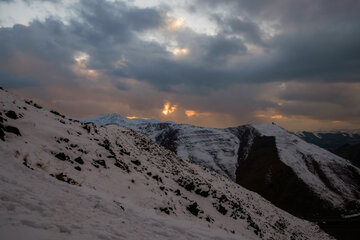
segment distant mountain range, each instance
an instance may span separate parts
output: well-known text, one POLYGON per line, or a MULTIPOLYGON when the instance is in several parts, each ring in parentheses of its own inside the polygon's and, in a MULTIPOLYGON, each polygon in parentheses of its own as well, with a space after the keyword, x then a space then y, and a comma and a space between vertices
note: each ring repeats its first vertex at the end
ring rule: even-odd
POLYGON ((314 144, 334 153, 342 157, 351 161, 355 166, 360 167, 360 130, 354 130, 349 132, 343 131, 317 132, 309 132, 305 131, 296 133, 299 137, 308 142, 314 144))
MULTIPOLYGON (((69 119, 55 111, 49 111, 29 100, 24 100, 0 89, 0 239, 163 239, 332 239, 315 224, 295 217, 276 207, 259 195, 204 167, 184 160, 153 141, 145 135, 125 127, 114 125, 98 126, 92 123, 83 123, 69 119)), ((238 158, 237 150, 241 149, 244 165, 253 152, 257 153, 258 139, 262 140, 262 134, 274 134, 278 137, 289 136, 286 131, 276 126, 248 126, 241 128, 222 130, 199 128, 187 125, 177 125, 173 123, 161 123, 151 120, 132 120, 131 124, 148 133, 159 142, 181 154, 188 154, 186 159, 196 162, 202 159, 222 173, 234 179, 237 163, 226 163, 238 158), (248 139, 246 148, 241 142, 248 139)), ((303 166, 304 158, 287 159, 295 162, 290 166, 301 180, 327 203, 345 213, 350 213, 339 205, 346 200, 350 201, 357 190, 350 173, 357 176, 359 170, 350 168, 348 163, 336 158, 330 160, 338 170, 335 174, 318 154, 329 154, 321 151, 314 154, 314 162, 318 163, 336 191, 332 192, 322 180, 310 172, 302 175, 296 171, 297 165, 303 166), (315 183, 310 187, 307 177, 315 183), (343 188, 337 188, 341 183, 343 188)), ((279 155, 276 160, 289 164, 282 158, 288 154, 283 148, 283 141, 279 139, 279 155)), ((105 124, 105 119, 127 120, 114 115, 97 118, 105 124)), ((264 180, 272 180, 275 173, 271 172, 264 180)), ((288 139, 293 145, 296 135, 288 139)), ((305 150, 299 146, 299 151, 305 150)))
POLYGON ((128 119, 116 114, 108 114, 80 121, 86 122, 92 122, 98 125, 118 124, 143 133, 161 145, 177 154, 183 159, 209 168, 227 177, 245 187, 260 194, 278 206, 297 216, 308 219, 331 218, 337 218, 343 215, 360 213, 360 170, 354 166, 348 161, 320 147, 308 143, 296 135, 283 129, 276 125, 247 125, 234 128, 222 129, 205 128, 169 122, 159 122, 155 120, 137 119, 128 119))
POLYGON ((340 147, 346 144, 348 144, 352 145, 360 143, 360 130, 355 130, 351 131, 327 131, 329 132, 323 131, 312 132, 304 131, 295 133, 300 137, 306 141, 314 144, 333 152, 340 147))

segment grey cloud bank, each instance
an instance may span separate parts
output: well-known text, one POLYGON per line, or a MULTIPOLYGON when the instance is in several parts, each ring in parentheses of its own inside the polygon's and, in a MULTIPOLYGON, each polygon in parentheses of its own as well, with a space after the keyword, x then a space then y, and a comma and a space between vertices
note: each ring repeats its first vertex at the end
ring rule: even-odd
MULTIPOLYGON (((312 120, 333 121, 341 119, 354 125, 360 123, 360 118, 357 114, 360 107, 360 101, 353 91, 342 91, 349 88, 356 89, 360 82, 360 17, 358 1, 279 1, 239 1, 225 0, 221 1, 201 0, 196 1, 190 6, 185 6, 183 10, 191 10, 192 14, 203 13, 217 28, 217 32, 214 36, 198 32, 191 28, 191 19, 185 21, 186 25, 180 25, 175 29, 168 29, 169 21, 176 21, 176 17, 169 16, 174 7, 171 3, 150 7, 139 7, 120 1, 101 1, 92 0, 75 3, 72 10, 77 14, 66 23, 55 16, 42 21, 34 19, 28 26, 18 25, 0 28, 0 44, 1 78, 8 76, 6 82, 1 81, 1 85, 19 88, 30 86, 33 81, 40 91, 55 84, 69 87, 86 86, 93 89, 99 88, 102 83, 111 85, 120 93, 135 91, 139 84, 145 84, 164 97, 172 99, 180 105, 190 106, 186 99, 190 96, 193 100, 191 108, 199 111, 206 112, 226 113, 232 116, 234 124, 250 121, 263 121, 255 118, 259 112, 273 111, 291 117, 302 116, 312 120), (45 68, 43 76, 39 70, 42 63, 33 62, 31 68, 20 67, 9 60, 19 52, 25 55, 33 56, 56 65, 56 76, 49 78, 49 72, 45 68), (274 90, 270 88, 284 82, 293 83, 301 83, 301 89, 274 90), (241 99, 227 95, 236 93, 228 89, 239 89, 238 94, 247 93, 241 99), (80 63, 75 57, 82 53, 88 57, 80 63), (330 114, 328 108, 332 103, 340 107, 330 114), (97 81, 87 81, 94 73, 98 74, 97 81), (218 99, 220 91, 225 99, 233 99, 238 102, 218 99), (203 103, 200 98, 205 98, 209 105, 203 103), (180 54, 174 55, 175 48, 180 54), (82 79, 80 73, 87 76, 82 79)), ((4 4, 11 4, 11 1, 0 1, 4 4)), ((129 105, 142 105, 137 102, 129 105)))

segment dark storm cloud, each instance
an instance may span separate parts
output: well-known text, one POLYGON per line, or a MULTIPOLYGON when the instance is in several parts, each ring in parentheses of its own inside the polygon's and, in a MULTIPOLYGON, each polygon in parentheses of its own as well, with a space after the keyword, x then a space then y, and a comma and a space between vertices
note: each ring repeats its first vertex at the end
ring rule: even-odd
POLYGON ((312 117, 317 119, 332 120, 344 120, 360 122, 360 96, 358 93, 360 90, 360 84, 328 83, 330 84, 302 83, 293 82, 288 84, 285 90, 279 95, 279 99, 286 102, 283 105, 278 107, 280 112, 285 115, 299 115, 312 117))
MULTIPOLYGON (((359 13, 355 13, 351 7, 356 7, 355 1, 345 1, 341 3, 329 3, 322 1, 315 1, 313 5, 301 3, 281 1, 274 1, 276 7, 262 1, 257 4, 247 1, 224 1, 233 3, 243 10, 256 15, 253 19, 249 17, 241 18, 212 14, 211 16, 219 26, 220 30, 218 35, 212 36, 183 31, 177 36, 177 40, 184 46, 188 46, 190 50, 189 57, 182 61, 174 61, 164 56, 154 58, 153 61, 130 65, 127 70, 128 75, 151 83, 162 88, 168 85, 184 84, 190 86, 208 89, 219 87, 219 83, 224 86, 241 82, 262 83, 277 81, 289 81, 293 80, 309 82, 349 82, 360 81, 360 24, 359 13), (268 19, 275 19, 279 21, 275 27, 276 32, 274 37, 265 37, 268 33, 259 23, 268 19), (244 44, 250 44, 261 47, 263 53, 253 56, 244 44), (245 56, 234 61, 234 56, 245 56), (229 60, 233 60, 232 65, 227 64, 229 60)), ((234 12, 239 9, 235 8, 234 12)))
MULTIPOLYGON (((62 0, 21 0, 24 2, 28 4, 30 4, 36 2, 47 2, 58 3, 62 0)), ((15 0, 0 0, 0 3, 3 2, 9 3, 16 2, 15 0)))
POLYGON ((262 39, 262 34, 260 29, 258 25, 250 20, 251 19, 242 19, 244 20, 234 17, 229 17, 225 18, 225 19, 218 15, 215 14, 211 17, 222 27, 222 31, 221 34, 237 35, 242 36, 243 36, 246 41, 253 44, 260 45, 264 45, 264 43, 262 39))
POLYGON ((36 79, 30 77, 22 78, 19 77, 13 74, 6 72, 0 71, 0 86, 7 89, 19 88, 23 87, 36 86, 38 85, 38 83, 36 79))
MULTIPOLYGON (((293 5, 283 1, 275 1, 271 4, 267 2, 240 1, 206 1, 206 4, 213 4, 217 5, 221 2, 235 6, 234 11, 241 8, 241 11, 254 14, 254 18, 249 17, 241 18, 210 14, 219 26, 219 34, 214 36, 197 33, 189 29, 181 30, 174 34, 180 45, 188 48, 190 52, 186 58, 176 60, 160 43, 143 41, 137 34, 158 28, 164 25, 164 13, 160 9, 131 7, 121 2, 114 3, 93 0, 89 1, 81 1, 76 10, 78 17, 71 20, 68 26, 57 20, 50 18, 43 22, 33 21, 28 28, 17 24, 12 28, 2 28, 0 32, 1 38, 0 57, 5 58, 15 51, 29 51, 41 57, 55 61, 65 68, 74 63, 73 56, 76 51, 86 52, 90 57, 87 67, 100 70, 111 76, 123 76, 145 81, 161 89, 167 90, 174 89, 174 86, 183 86, 192 93, 200 89, 210 89, 242 82, 259 83, 263 82, 297 80, 302 81, 359 81, 360 69, 360 21, 354 21, 360 14, 351 13, 345 16, 345 9, 351 10, 348 5, 353 2, 345 0, 343 4, 327 4, 318 0, 312 5, 300 4, 305 7, 297 10, 293 5), (284 19, 279 24, 279 32, 274 38, 264 39, 265 33, 258 23, 263 19, 273 18, 284 19), (263 53, 253 56, 249 53, 246 43, 256 45, 263 49, 263 53), (127 60, 126 64, 116 68, 115 63, 123 58, 127 60), (305 20, 310 23, 304 25, 305 20)), ((299 8, 299 3, 291 2, 299 8)))
POLYGON ((228 39, 222 38, 216 37, 218 38, 211 38, 205 46, 206 50, 206 58, 209 60, 226 61, 227 57, 232 56, 243 55, 246 53, 247 49, 241 40, 237 39, 228 39))
POLYGON ((59 21, 51 18, 49 18, 43 22, 38 21, 34 21, 27 27, 20 25, 15 25, 11 28, 0 28, 0 58, 5 59, 11 56, 15 52, 19 51, 24 52, 30 52, 42 58, 57 62, 62 65, 63 64, 67 65, 72 63, 72 56, 73 51, 77 46, 81 46, 81 42, 76 42, 71 33, 65 25, 59 21))
MULTIPOLYGON (((69 74, 71 65, 75 64, 74 55, 78 52, 84 52, 90 55, 89 67, 92 68, 106 71, 110 71, 115 62, 124 54, 125 50, 129 51, 133 51, 135 55, 147 47, 145 43, 137 38, 134 33, 147 30, 158 27, 162 25, 162 17, 160 12, 154 9, 142 9, 134 7, 129 7, 122 3, 112 3, 92 0, 90 1, 83 1, 77 6, 76 10, 79 14, 79 18, 75 18, 70 21, 70 24, 66 25, 59 20, 54 18, 48 18, 44 21, 35 20, 28 25, 30 26, 16 25, 10 28, 0 28, 0 59, 6 60, 13 54, 19 51, 30 53, 34 55, 57 63, 59 67, 63 69, 64 73, 69 74)), ((144 53, 153 54, 152 48, 148 48, 144 53)), ((143 57, 140 55, 137 61, 143 57)))
POLYGON ((119 2, 113 3, 93 0, 81 1, 81 8, 78 8, 79 16, 85 23, 79 23, 81 28, 85 27, 88 32, 90 27, 95 31, 91 32, 98 37, 102 36, 104 39, 110 37, 115 41, 125 42, 132 39, 133 31, 144 31, 162 25, 162 18, 159 11, 147 8, 141 9, 128 7, 125 3, 119 2))
POLYGON ((272 20, 279 19, 282 25, 310 22, 315 23, 321 21, 334 21, 345 20, 350 17, 354 17, 358 18, 358 9, 360 5, 359 1, 355 0, 327 1, 329 0, 304 0, 300 1, 296 0, 274 0, 270 1, 256 0, 196 0, 197 11, 207 8, 212 10, 216 7, 232 12, 233 15, 244 15, 252 18, 272 20))
MULTIPOLYGON (((350 106, 359 106, 360 100, 354 91, 344 90, 338 91, 331 87, 321 90, 326 84, 341 83, 353 84, 360 81, 360 1, 336 1, 314 0, 294 1, 277 0, 271 1, 249 0, 203 0, 193 1, 191 6, 186 7, 193 13, 201 13, 209 17, 217 27, 217 33, 213 35, 197 32, 191 29, 191 22, 186 26, 173 31, 166 30, 167 19, 166 12, 171 11, 171 7, 146 8, 134 7, 119 1, 114 2, 91 0, 81 0, 73 9, 76 16, 68 20, 66 24, 52 16, 44 21, 34 20, 28 26, 18 25, 8 28, 0 28, 0 61, 4 63, 14 55, 19 52, 36 57, 37 69, 26 68, 30 73, 35 70, 37 74, 27 74, 40 80, 43 73, 43 78, 50 84, 60 80, 70 85, 74 83, 75 75, 72 68, 76 62, 73 57, 80 52, 88 54, 89 58, 85 63, 87 68, 101 72, 104 81, 112 81, 115 89, 125 92, 133 87, 123 82, 123 78, 133 78, 152 87, 177 94, 202 95, 193 102, 178 98, 178 101, 189 106, 197 106, 197 110, 205 109, 222 113, 230 112, 240 120, 243 112, 253 113, 259 110, 274 108, 284 115, 300 115, 323 119, 335 119, 336 113, 349 119, 355 119, 359 111, 350 106), (275 82, 293 82, 304 83, 300 88, 289 89, 278 96, 271 96, 287 102, 281 106, 268 99, 255 99, 262 92, 268 91, 261 87, 275 82), (49 70, 39 71, 43 65, 40 59, 50 62, 57 67, 56 76, 52 78, 49 70), (168 48, 174 41, 177 48, 188 49, 189 53, 175 57, 168 48), (144 38, 144 35, 155 33, 164 35, 165 41, 154 41, 144 38), (334 108, 334 114, 330 114, 329 108, 334 108), (238 94, 243 97, 229 97, 238 94)), ((30 82, 7 74, 6 64, 1 63, 2 77, 8 77, 17 86, 29 86, 30 82)))

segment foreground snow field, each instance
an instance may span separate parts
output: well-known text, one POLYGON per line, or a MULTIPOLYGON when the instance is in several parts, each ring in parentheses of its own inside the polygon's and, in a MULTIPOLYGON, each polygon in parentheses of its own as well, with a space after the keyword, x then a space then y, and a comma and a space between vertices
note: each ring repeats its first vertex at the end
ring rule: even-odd
POLYGON ((30 101, 24 101, 13 95, 1 90, 0 95, 1 118, 0 133, 0 199, 0 239, 190 239, 331 239, 314 224, 297 218, 277 208, 257 194, 243 188, 226 178, 203 167, 184 161, 171 152, 153 142, 144 135, 126 128, 112 125, 101 127, 69 120, 54 111, 50 112, 30 101))

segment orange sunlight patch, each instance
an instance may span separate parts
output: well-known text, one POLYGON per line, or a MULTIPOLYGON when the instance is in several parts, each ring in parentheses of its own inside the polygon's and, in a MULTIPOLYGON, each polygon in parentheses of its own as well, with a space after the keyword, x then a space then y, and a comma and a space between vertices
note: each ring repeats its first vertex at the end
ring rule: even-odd
POLYGON ((186 110, 185 112, 186 116, 191 117, 196 115, 197 113, 195 111, 191 110, 186 110))
POLYGON ((163 108, 162 112, 164 115, 168 115, 174 112, 175 111, 177 106, 175 105, 171 105, 171 103, 167 102, 169 103, 164 104, 164 108, 163 108))
POLYGON ((285 117, 282 115, 275 115, 271 116, 271 119, 282 119, 285 117))

